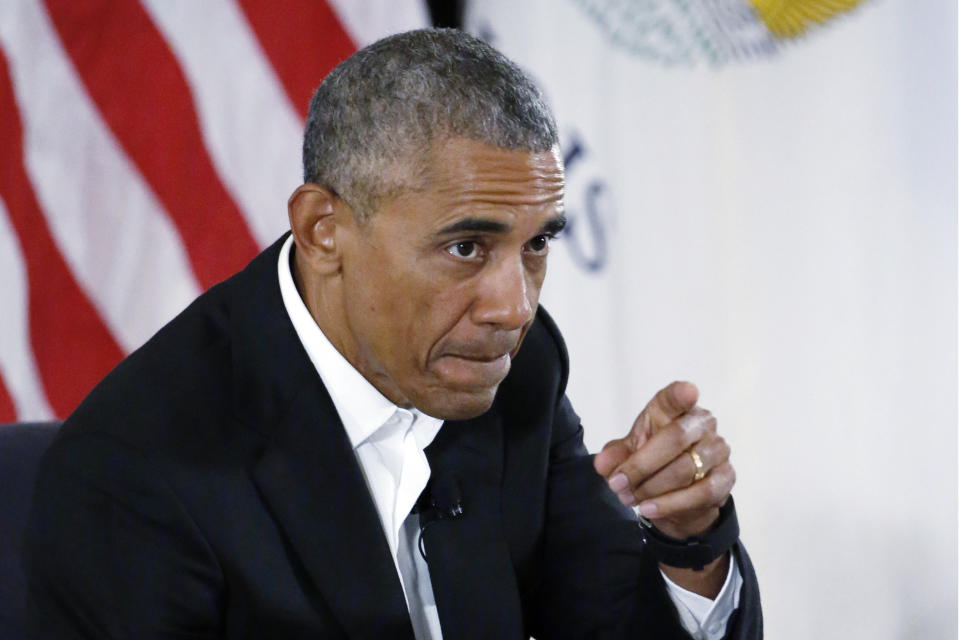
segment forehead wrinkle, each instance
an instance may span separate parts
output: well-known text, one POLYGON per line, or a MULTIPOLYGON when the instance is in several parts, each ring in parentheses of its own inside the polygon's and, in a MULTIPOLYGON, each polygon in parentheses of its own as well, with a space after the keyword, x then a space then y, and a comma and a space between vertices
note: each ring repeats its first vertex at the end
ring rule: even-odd
POLYGON ((449 138, 431 145, 423 174, 425 185, 436 189, 441 193, 454 191, 461 195, 487 196, 493 191, 513 195, 524 195, 532 191, 546 192, 540 197, 523 199, 517 204, 539 204, 562 199, 564 187, 564 173, 558 149, 534 152, 498 148, 462 138, 449 138), (470 147, 462 153, 458 147, 470 147))
POLYGON ((434 165, 431 172, 435 178, 442 179, 451 174, 456 174, 458 170, 470 175, 470 180, 484 180, 499 181, 512 184, 543 183, 545 185, 562 185, 564 181, 564 171, 559 165, 545 166, 548 162, 534 162, 535 156, 529 156, 516 158, 527 161, 515 162, 501 156, 488 163, 471 163, 466 166, 456 161, 444 163, 438 168, 434 165))
POLYGON ((506 169, 501 171, 493 171, 479 172, 463 185, 469 193, 484 193, 488 191, 506 192, 511 194, 519 193, 542 192, 543 199, 548 200, 562 195, 564 186, 562 175, 534 174, 506 169))
POLYGON ((526 190, 509 191, 501 190, 485 190, 479 189, 466 191, 462 189, 457 193, 450 192, 455 199, 454 206, 486 204, 509 208, 520 208, 539 207, 553 205, 562 211, 562 199, 563 193, 562 189, 557 189, 547 193, 530 195, 526 190))
POLYGON ((517 206, 538 206, 554 204, 561 208, 565 187, 562 177, 552 180, 545 180, 527 175, 517 175, 521 172, 507 171, 502 173, 493 172, 478 173, 463 181, 445 180, 437 181, 436 186, 438 193, 450 197, 458 203, 484 202, 498 205, 517 206))

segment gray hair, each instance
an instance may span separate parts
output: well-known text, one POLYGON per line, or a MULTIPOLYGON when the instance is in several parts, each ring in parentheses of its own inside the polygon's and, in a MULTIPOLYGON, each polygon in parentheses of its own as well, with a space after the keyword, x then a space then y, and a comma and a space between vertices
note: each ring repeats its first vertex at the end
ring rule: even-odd
POLYGON ((558 143, 557 125, 538 88, 520 68, 485 42, 455 29, 423 29, 386 37, 357 52, 337 66, 321 83, 310 102, 303 147, 304 181, 328 187, 349 203, 361 222, 378 207, 382 199, 413 186, 409 183, 425 168, 425 159, 434 144, 456 136, 502 148, 536 153, 550 150, 558 143))

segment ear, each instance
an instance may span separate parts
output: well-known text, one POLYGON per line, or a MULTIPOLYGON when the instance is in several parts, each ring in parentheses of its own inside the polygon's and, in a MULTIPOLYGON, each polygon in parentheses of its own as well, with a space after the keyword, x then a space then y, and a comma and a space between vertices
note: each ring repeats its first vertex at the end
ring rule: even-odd
MULTIPOLYGON (((288 215, 298 257, 306 262, 318 274, 332 274, 337 272, 341 265, 341 249, 337 240, 338 209, 348 206, 330 190, 317 184, 307 183, 297 188, 288 200, 288 215)), ((352 220, 352 211, 340 212, 339 219, 343 221, 345 212, 348 218, 352 220)))

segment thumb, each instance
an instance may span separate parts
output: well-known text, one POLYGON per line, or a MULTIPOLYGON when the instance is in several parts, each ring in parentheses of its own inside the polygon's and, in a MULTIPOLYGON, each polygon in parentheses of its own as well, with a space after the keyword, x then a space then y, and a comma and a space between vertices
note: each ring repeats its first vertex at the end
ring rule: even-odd
POLYGON ((617 468, 632 454, 634 450, 630 443, 630 437, 608 442, 599 453, 597 453, 594 459, 594 467, 598 474, 606 478, 613 470, 617 468))

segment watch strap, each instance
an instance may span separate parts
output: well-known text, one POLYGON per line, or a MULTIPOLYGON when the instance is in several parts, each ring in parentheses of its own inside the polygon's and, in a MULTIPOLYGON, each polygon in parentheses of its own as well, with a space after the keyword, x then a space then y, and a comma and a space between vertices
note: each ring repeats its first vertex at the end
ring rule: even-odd
POLYGON ((682 539, 673 538, 661 532, 646 518, 639 516, 641 536, 647 548, 659 562, 674 567, 701 570, 708 564, 725 554, 739 539, 739 527, 732 495, 721 508, 719 517, 711 528, 702 533, 682 539))

